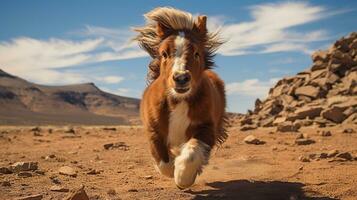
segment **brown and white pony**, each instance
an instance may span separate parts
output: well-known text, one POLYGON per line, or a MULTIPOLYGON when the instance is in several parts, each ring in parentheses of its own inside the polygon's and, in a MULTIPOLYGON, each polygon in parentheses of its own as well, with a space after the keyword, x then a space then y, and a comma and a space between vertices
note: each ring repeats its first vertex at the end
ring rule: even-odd
POLYGON ((218 38, 216 33, 208 33, 206 26, 206 16, 198 16, 196 20, 190 13, 167 7, 160 7, 144 15, 147 19, 147 24, 143 27, 135 29, 139 33, 136 39, 142 48, 148 52, 152 58, 148 73, 148 86, 145 91, 141 103, 141 118, 150 142, 151 152, 158 170, 163 175, 174 178, 176 185, 181 189, 189 187, 194 183, 197 175, 201 173, 204 165, 208 164, 211 149, 216 145, 223 143, 227 139, 225 109, 226 105, 224 83, 211 69, 214 64, 212 59, 216 50, 222 43, 218 38))

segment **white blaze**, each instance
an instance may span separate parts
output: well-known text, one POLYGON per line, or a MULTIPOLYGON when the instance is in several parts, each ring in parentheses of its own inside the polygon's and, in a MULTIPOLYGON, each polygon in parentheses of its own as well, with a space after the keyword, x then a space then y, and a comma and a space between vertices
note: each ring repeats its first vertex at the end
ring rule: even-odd
POLYGON ((179 32, 175 40, 175 49, 176 47, 175 58, 173 67, 173 71, 184 71, 185 69, 186 60, 184 58, 184 51, 186 43, 185 34, 184 32, 179 32))

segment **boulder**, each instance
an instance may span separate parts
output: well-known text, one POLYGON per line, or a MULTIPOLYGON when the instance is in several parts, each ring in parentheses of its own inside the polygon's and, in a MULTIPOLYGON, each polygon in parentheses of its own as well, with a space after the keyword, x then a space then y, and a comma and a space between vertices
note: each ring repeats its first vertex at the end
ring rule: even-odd
POLYGON ((18 162, 14 163, 14 164, 10 166, 10 170, 13 172, 18 173, 16 172, 27 171, 33 171, 38 169, 38 163, 36 162, 18 162))
POLYGON ((244 138, 244 142, 247 144, 253 144, 257 145, 264 144, 265 142, 260 140, 254 136, 252 135, 250 135, 244 138))
POLYGON ((277 131, 284 132, 297 132, 300 128, 298 124, 293 124, 292 122, 288 121, 286 122, 280 123, 277 127, 277 131))
POLYGON ((346 118, 346 117, 343 112, 344 110, 341 108, 337 107, 333 106, 335 107, 329 108, 327 109, 322 112, 321 115, 324 118, 332 121, 336 123, 340 123, 344 121, 346 118))
POLYGON ((304 107, 297 109, 295 112, 296 119, 304 119, 308 118, 309 119, 314 119, 316 117, 320 116, 320 114, 323 109, 321 106, 304 106, 304 107))
POLYGON ((300 87, 295 90, 295 95, 300 96, 305 96, 310 97, 314 99, 315 99, 319 96, 320 90, 320 88, 319 87, 309 86, 302 86, 304 87, 300 87))

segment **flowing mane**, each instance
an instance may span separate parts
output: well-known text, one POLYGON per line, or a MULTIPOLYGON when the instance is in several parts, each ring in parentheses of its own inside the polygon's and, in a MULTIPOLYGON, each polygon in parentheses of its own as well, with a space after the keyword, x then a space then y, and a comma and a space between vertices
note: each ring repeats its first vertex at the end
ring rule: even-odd
MULTIPOLYGON (((163 39, 158 36, 157 33, 158 23, 162 24, 167 29, 171 30, 172 32, 183 31, 194 31, 197 21, 190 13, 179 10, 169 7, 159 7, 149 12, 144 15, 147 21, 145 26, 133 29, 139 33, 133 40, 137 40, 141 48, 143 48, 153 59, 149 66, 149 70, 147 76, 148 83, 149 83, 156 79, 160 73, 159 66, 155 65, 156 61, 155 60, 159 58, 158 51, 158 47, 163 39)), ((223 42, 218 36, 219 34, 219 30, 214 32, 208 32, 199 39, 204 43, 205 49, 205 66, 208 70, 214 66, 213 58, 215 55, 216 51, 223 42)))

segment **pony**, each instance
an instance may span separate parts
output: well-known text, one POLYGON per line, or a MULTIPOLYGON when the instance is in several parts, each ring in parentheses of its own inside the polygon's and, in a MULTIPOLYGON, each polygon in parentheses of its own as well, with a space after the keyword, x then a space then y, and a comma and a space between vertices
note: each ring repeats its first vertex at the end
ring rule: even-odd
POLYGON ((212 148, 221 145, 228 137, 226 129, 228 123, 225 111, 226 104, 225 89, 224 83, 212 69, 214 65, 213 59, 218 48, 223 42, 218 37, 218 32, 209 33, 206 26, 207 17, 202 15, 194 18, 190 13, 169 7, 159 7, 145 14, 147 21, 145 26, 133 29, 139 33, 134 39, 151 57, 147 78, 148 84, 143 94, 140 109, 141 120, 149 141, 151 153, 155 163, 155 167, 162 175, 173 178, 177 187, 181 189, 187 188, 194 184, 196 177, 201 174, 203 168, 208 162, 212 148))

